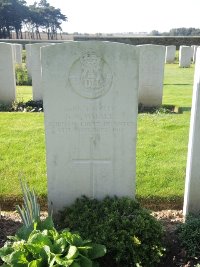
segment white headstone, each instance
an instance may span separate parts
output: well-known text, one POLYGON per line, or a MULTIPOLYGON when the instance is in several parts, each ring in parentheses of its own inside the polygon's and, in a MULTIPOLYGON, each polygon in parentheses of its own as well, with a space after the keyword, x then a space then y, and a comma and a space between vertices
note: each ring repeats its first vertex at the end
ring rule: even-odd
POLYGON ((139 45, 140 54, 139 81, 139 103, 147 107, 158 106, 162 105, 163 87, 164 72, 165 54, 165 46, 155 45, 139 45))
POLYGON ((200 48, 197 49, 197 54, 195 68, 194 82, 193 89, 193 95, 192 106, 190 126, 189 140, 188 151, 187 165, 186 174, 185 193, 184 200, 184 206, 183 211, 186 216, 189 213, 200 213, 200 48))
POLYGON ((135 176, 136 132, 138 103, 137 99, 138 89, 138 55, 136 47, 124 44, 104 42, 84 41, 45 47, 41 49, 42 67, 42 81, 44 89, 44 103, 47 157, 48 192, 48 202, 55 212, 67 205, 73 203, 76 198, 84 195, 100 199, 108 195, 135 197, 135 176))
POLYGON ((41 70, 40 53, 40 49, 41 47, 50 45, 52 44, 46 43, 39 43, 35 44, 32 44, 30 48, 31 49, 30 54, 30 60, 32 80, 32 85, 33 99, 34 101, 43 100, 43 91, 41 77, 41 70))
POLYGON ((175 59, 176 51, 176 46, 174 45, 169 45, 171 46, 166 46, 165 61, 165 63, 174 63, 175 59))
POLYGON ((29 77, 32 77, 31 70, 31 46, 33 45, 29 44, 27 44, 25 45, 26 55, 26 65, 29 77))
POLYGON ((179 67, 190 67, 191 61, 191 47, 189 46, 180 46, 179 51, 179 67))
POLYGON ((16 88, 15 73, 13 57, 13 49, 11 44, 4 43, 0 43, 0 103, 8 103, 8 104, 15 100, 16 96, 16 88))
POLYGON ((13 44, 14 59, 14 62, 17 64, 22 64, 22 45, 20 44, 13 44))
POLYGON ((192 47, 191 45, 192 51, 192 60, 194 64, 196 59, 196 54, 198 46, 197 45, 193 45, 192 47))

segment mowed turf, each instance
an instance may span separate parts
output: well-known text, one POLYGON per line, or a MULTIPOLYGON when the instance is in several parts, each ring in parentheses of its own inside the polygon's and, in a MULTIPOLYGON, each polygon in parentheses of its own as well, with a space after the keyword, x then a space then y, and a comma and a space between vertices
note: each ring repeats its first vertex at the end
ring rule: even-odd
MULTIPOLYGON (((165 69, 163 104, 176 105, 183 108, 183 114, 139 114, 138 119, 137 154, 136 187, 136 194, 138 199, 162 199, 166 202, 177 198, 182 198, 184 192, 185 174, 189 128, 193 80, 194 67, 182 69, 178 68, 178 64, 166 64, 165 69)), ((0 157, 0 199, 14 198, 21 195, 21 190, 19 184, 19 177, 25 177, 28 181, 30 186, 34 188, 39 196, 46 196, 47 192, 47 184, 45 154, 44 113, 8 113, 0 112, 0 148, 1 152, 0 157)), ((31 87, 18 87, 18 99, 29 100, 32 96, 31 87)))
POLYGON ((32 87, 30 86, 17 86, 17 101, 20 102, 26 102, 32 99, 32 87))

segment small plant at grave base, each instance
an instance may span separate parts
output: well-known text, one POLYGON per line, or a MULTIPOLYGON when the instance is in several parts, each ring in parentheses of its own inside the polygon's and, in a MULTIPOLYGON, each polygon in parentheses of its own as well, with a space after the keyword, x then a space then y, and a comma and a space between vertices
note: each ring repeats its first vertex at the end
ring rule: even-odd
POLYGON ((158 107, 146 107, 140 103, 138 107, 138 112, 141 113, 147 113, 154 114, 152 113, 159 114, 167 114, 178 113, 175 111, 180 109, 176 109, 178 108, 172 105, 162 105, 158 107))
POLYGON ((101 266, 140 267, 138 266, 155 267, 163 255, 164 250, 165 250, 162 244, 163 232, 161 224, 145 209, 141 208, 139 204, 133 200, 125 197, 121 198, 114 197, 114 198, 107 197, 101 201, 94 199, 90 199, 86 197, 78 198, 75 203, 69 207, 66 207, 61 213, 61 227, 68 227, 73 230, 76 229, 84 238, 89 237, 95 242, 105 244, 107 251, 107 256, 101 261, 101 266))
POLYGON ((30 190, 26 182, 20 179, 20 182, 23 195, 24 205, 23 204, 21 208, 18 204, 17 207, 16 207, 19 214, 25 227, 29 228, 34 222, 38 222, 40 219, 40 206, 38 202, 37 197, 34 191, 35 190, 30 190))
POLYGON ((30 100, 26 102, 20 101, 21 102, 13 101, 12 104, 8 104, 0 103, 0 112, 14 112, 12 111, 21 112, 43 112, 43 101, 41 100, 36 101, 30 100))
POLYGON ((3 111, 3 112, 7 112, 11 111, 12 107, 12 105, 10 104, 0 103, 0 112, 3 111))
POLYGON ((72 233, 67 229, 58 232, 54 227, 52 216, 47 217, 44 221, 40 221, 40 208, 34 191, 29 189, 27 183, 21 181, 21 185, 24 198, 24 205, 20 208, 18 205, 17 209, 24 225, 18 230, 15 236, 10 236, 2 249, 0 249, 0 257, 4 263, 1 267, 42 267, 40 266, 49 267, 57 266, 64 267, 100 267, 97 259, 105 255, 106 249, 104 245, 93 243, 89 240, 83 240, 78 233, 72 233))
POLYGON ((42 112, 43 110, 43 101, 41 100, 36 101, 30 100, 26 102, 19 102, 15 101, 12 103, 12 107, 10 111, 15 111, 20 112, 18 111, 25 112, 42 112))
POLYGON ((186 219, 185 223, 181 224, 177 229, 178 237, 180 241, 180 243, 182 247, 186 252, 186 254, 187 258, 198 259, 200 259, 200 215, 189 215, 186 219))
POLYGON ((93 243, 89 240, 83 240, 79 234, 70 232, 66 229, 59 233, 56 229, 51 226, 47 228, 48 222, 43 223, 47 225, 45 230, 38 230, 38 226, 36 222, 34 225, 34 230, 25 238, 21 238, 20 234, 16 234, 14 237, 10 237, 10 241, 6 242, 3 248, 0 249, 0 257, 6 263, 1 267, 42 267, 40 266, 49 267, 58 266, 63 267, 67 266, 76 267, 99 267, 97 259, 105 255, 106 251, 105 247, 102 245, 93 243))

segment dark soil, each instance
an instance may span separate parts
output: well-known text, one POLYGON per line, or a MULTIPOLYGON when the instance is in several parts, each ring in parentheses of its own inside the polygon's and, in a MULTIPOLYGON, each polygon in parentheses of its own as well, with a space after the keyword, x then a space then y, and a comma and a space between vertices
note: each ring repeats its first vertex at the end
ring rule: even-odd
MULTIPOLYGON (((158 267, 174 267, 172 266, 181 267, 192 267, 196 264, 194 262, 186 260, 186 254, 184 250, 180 248, 177 236, 175 230, 178 224, 183 223, 183 216, 182 211, 178 210, 163 210, 161 211, 157 211, 152 213, 152 215, 162 222, 163 226, 165 230, 165 243, 167 248, 166 255, 162 260, 158 267)), ((0 216, 0 246, 1 248, 6 240, 6 236, 10 235, 14 235, 16 231, 21 225, 20 218, 16 212, 4 212, 2 211, 0 216)), ((42 215, 45 217, 48 214, 44 212, 42 215)))

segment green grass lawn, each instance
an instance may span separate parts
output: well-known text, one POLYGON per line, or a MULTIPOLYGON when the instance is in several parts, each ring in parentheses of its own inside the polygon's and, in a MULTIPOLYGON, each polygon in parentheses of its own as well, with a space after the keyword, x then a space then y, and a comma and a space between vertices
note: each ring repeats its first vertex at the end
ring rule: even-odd
POLYGON ((26 102, 30 100, 32 100, 32 86, 17 86, 17 101, 20 102, 26 102))
MULTIPOLYGON (((177 64, 166 64, 165 69, 163 104, 167 104, 176 105, 184 108, 182 114, 139 114, 138 119, 137 158, 137 177, 136 181, 137 195, 137 199, 153 199, 162 200, 168 202, 183 198, 188 139, 190 116, 190 110, 192 98, 192 91, 194 68, 195 67, 180 69, 177 64)), ((46 196, 47 192, 44 127, 44 113, 6 113, 0 112, 0 146, 1 150, 0 159, 0 199, 4 200, 18 197, 21 193, 18 178, 25 177, 28 181, 30 185, 34 187, 39 196, 46 196)), ((31 87, 18 87, 17 91, 18 99, 29 100, 32 96, 31 87)))

